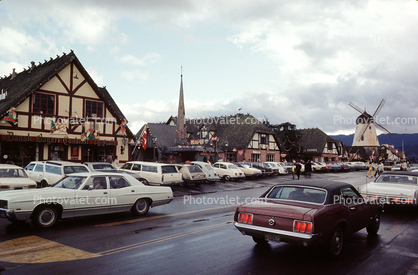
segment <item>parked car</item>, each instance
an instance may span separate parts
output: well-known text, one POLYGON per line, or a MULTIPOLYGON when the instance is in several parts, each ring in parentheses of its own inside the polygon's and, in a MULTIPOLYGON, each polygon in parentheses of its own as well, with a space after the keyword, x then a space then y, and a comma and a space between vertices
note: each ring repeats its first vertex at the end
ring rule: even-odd
POLYGON ((90 171, 86 165, 80 163, 76 163, 68 161, 33 161, 28 164, 25 169, 29 177, 36 182, 38 187, 45 187, 50 186, 54 184, 65 176, 73 173, 90 172, 90 171))
POLYGON ((318 162, 312 162, 312 171, 315 172, 329 172, 331 169, 332 168, 324 163, 318 162))
POLYGON ((264 167, 267 167, 272 169, 273 173, 273 175, 277 175, 276 176, 280 174, 280 168, 276 163, 270 162, 265 162, 263 163, 262 163, 264 167))
POLYGON ((292 168, 293 164, 292 162, 285 162, 287 163, 283 163, 284 168, 287 170, 290 175, 292 172, 292 168))
POLYGON ((251 236, 256 243, 263 244, 272 241, 301 244, 305 246, 318 245, 326 245, 332 257, 338 256, 342 249, 345 237, 365 227, 370 235, 374 235, 378 233, 380 222, 380 214, 382 210, 382 205, 371 201, 365 201, 353 186, 346 183, 330 181, 316 181, 306 180, 275 185, 267 190, 259 199, 242 205, 236 209, 234 217, 234 226, 244 235, 251 236))
POLYGON ((351 166, 348 165, 348 164, 340 162, 339 162, 335 164, 339 165, 340 168, 339 169, 340 172, 348 172, 352 170, 351 166))
POLYGON ((60 219, 118 212, 131 211, 136 215, 143 215, 147 213, 150 207, 154 207, 170 203, 173 199, 173 194, 170 187, 159 187, 145 186, 134 178, 126 174, 95 172, 90 173, 74 173, 62 179, 52 187, 37 189, 25 192, 16 191, 0 192, 0 217, 6 218, 12 222, 31 220, 34 226, 42 228, 52 227, 60 219))
POLYGON ((214 169, 221 179, 227 180, 227 181, 232 179, 237 180, 244 179, 245 177, 244 173, 235 165, 231 163, 225 162, 217 162, 212 165, 214 169))
POLYGON ((277 165, 277 166, 279 169, 279 174, 283 175, 288 174, 288 172, 287 170, 284 166, 283 162, 268 162, 268 163, 277 165))
POLYGON ((186 164, 180 167, 179 171, 182 173, 183 177, 183 182, 184 183, 180 184, 184 186, 190 183, 192 183, 196 186, 198 186, 203 183, 206 182, 207 178, 206 175, 201 168, 196 165, 192 165, 186 164))
POLYGON ((366 163, 360 162, 347 162, 346 164, 350 165, 353 171, 366 170, 368 169, 366 165, 364 164, 366 163))
POLYGON ((206 180, 209 182, 215 182, 220 180, 220 179, 216 172, 210 164, 206 162, 196 161, 195 161, 190 162, 194 165, 196 165, 202 169, 202 170, 206 175, 206 180))
POLYGON ((138 173, 147 180, 149 184, 166 185, 174 185, 183 183, 182 173, 179 172, 175 164, 168 164, 151 162, 133 161, 129 161, 122 166, 120 170, 125 171, 138 173))
POLYGON ((263 174, 263 176, 270 176, 274 174, 274 172, 272 168, 268 166, 264 166, 264 164, 260 162, 246 162, 249 166, 257 169, 261 170, 263 174))
POLYGON ((340 171, 340 166, 337 164, 332 162, 328 162, 325 164, 331 168, 330 172, 331 171, 332 172, 336 172, 340 171))
POLYGON ((254 178, 261 177, 262 175, 262 171, 258 169, 251 167, 248 164, 244 163, 234 163, 244 174, 246 178, 254 178))
POLYGON ((37 186, 36 182, 28 177, 28 176, 23 168, 15 165, 9 164, 0 164, 0 191, 11 190, 25 189, 29 189, 36 188, 37 186))
POLYGON ((385 171, 377 177, 374 182, 367 183, 359 187, 359 191, 364 197, 380 199, 383 203, 387 204, 414 205, 418 205, 418 174, 414 172, 402 171, 385 171))
POLYGON ((84 162, 83 164, 87 166, 91 172, 108 172, 121 173, 125 173, 130 175, 145 185, 149 185, 149 184, 148 180, 143 177, 138 173, 128 171, 120 170, 114 166, 110 163, 104 162, 84 162))

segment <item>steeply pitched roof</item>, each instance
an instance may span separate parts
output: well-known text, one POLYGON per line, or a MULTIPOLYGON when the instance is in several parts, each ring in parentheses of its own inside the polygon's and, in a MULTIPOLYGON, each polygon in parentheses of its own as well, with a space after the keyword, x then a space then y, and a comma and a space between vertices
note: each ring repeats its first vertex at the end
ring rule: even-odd
MULTIPOLYGON (((169 125, 157 123, 148 123, 141 128, 136 135, 136 138, 139 139, 144 129, 144 127, 148 126, 150 135, 154 137, 157 137, 156 144, 157 148, 162 148, 166 147, 166 148, 175 146, 175 140, 176 126, 169 125)), ((148 136, 147 139, 149 138, 148 136)))
MULTIPOLYGON (((36 66, 34 61, 32 62, 32 66, 17 74, 12 73, 11 75, 0 79, 0 88, 3 92, 7 91, 7 95, 4 99, 0 101, 0 118, 2 118, 11 107, 16 107, 26 99, 32 93, 43 85, 69 64, 73 61, 78 60, 73 52, 68 53, 70 54, 65 54, 60 57, 58 55, 56 59, 52 59, 36 66)), ((81 63, 79 68, 82 68, 81 63)))
POLYGON ((217 117, 213 117, 201 119, 186 119, 187 132, 196 137, 198 132, 203 125, 210 131, 215 131, 216 135, 219 139, 218 148, 226 149, 226 142, 228 142, 228 148, 246 149, 249 143, 256 132, 270 134, 275 134, 272 130, 250 114, 236 114, 234 115, 217 117))
MULTIPOLYGON (((99 88, 82 65, 73 51, 67 54, 66 53, 54 59, 51 57, 49 61, 45 60, 45 62, 37 65, 32 61, 32 66, 19 73, 13 73, 6 77, 0 78, 0 89, 3 93, 8 92, 4 99, 0 100, 0 119, 6 115, 8 110, 12 107, 16 107, 24 101, 25 99, 51 79, 72 62, 74 63, 80 72, 89 84, 106 103, 112 114, 121 122, 126 119, 110 95, 106 88, 99 88)), ((127 133, 132 139, 134 136, 133 134, 127 126, 127 133)))
POLYGON ((301 133, 301 139, 299 143, 302 147, 304 150, 304 154, 308 154, 311 152, 316 154, 320 153, 320 155, 325 147, 326 142, 336 142, 335 140, 330 137, 325 133, 321 130, 317 128, 311 128, 309 129, 302 129, 296 130, 301 133))

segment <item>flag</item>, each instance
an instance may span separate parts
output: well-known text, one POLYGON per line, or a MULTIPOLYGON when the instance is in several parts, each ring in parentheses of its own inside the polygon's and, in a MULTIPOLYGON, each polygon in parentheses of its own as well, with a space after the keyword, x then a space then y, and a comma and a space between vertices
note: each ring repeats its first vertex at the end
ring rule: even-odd
POLYGON ((144 150, 146 150, 147 146, 147 126, 146 128, 145 126, 144 131, 142 135, 142 144, 141 144, 144 150))

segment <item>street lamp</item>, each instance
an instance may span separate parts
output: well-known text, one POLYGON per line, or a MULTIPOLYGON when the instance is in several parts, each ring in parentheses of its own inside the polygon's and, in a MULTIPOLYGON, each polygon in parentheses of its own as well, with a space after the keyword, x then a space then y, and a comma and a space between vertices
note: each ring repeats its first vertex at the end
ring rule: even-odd
POLYGON ((226 152, 225 161, 229 162, 228 161, 228 141, 226 141, 225 144, 226 148, 226 152))

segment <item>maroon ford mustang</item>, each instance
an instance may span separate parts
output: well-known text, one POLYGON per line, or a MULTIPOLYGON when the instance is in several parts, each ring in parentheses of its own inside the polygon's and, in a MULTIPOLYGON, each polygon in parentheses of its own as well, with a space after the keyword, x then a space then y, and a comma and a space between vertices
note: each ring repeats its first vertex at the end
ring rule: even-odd
POLYGON ((331 256, 335 257, 340 254, 343 244, 343 238, 366 227, 368 233, 373 235, 377 234, 380 224, 380 214, 383 206, 376 200, 365 200, 352 185, 340 182, 307 180, 280 184, 273 186, 259 198, 249 203, 243 204, 237 208, 234 217, 234 225, 242 234, 251 236, 256 243, 262 244, 270 241, 294 243, 307 245, 327 245, 331 256))

